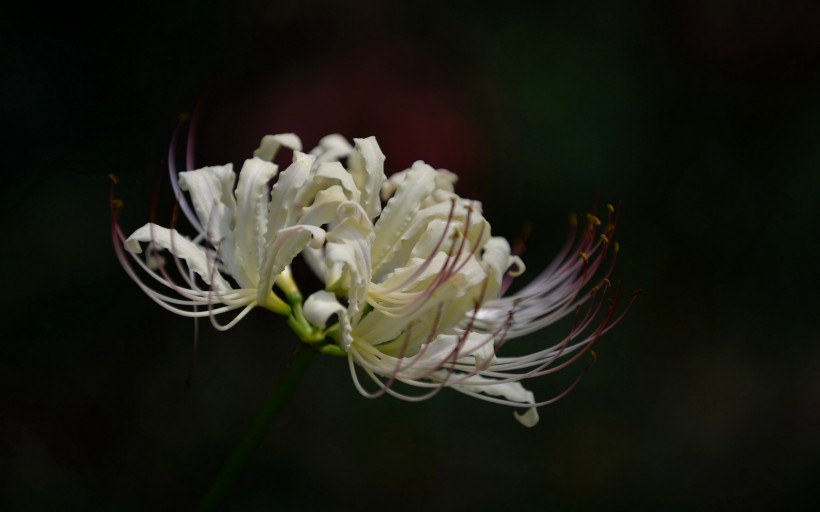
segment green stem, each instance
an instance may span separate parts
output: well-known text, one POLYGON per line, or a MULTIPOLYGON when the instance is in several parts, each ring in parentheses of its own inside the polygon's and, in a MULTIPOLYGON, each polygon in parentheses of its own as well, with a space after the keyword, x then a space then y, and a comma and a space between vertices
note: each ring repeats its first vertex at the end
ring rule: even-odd
POLYGON ((317 353, 317 351, 303 343, 298 343, 285 370, 269 393, 260 409, 247 428, 242 437, 216 476, 197 508, 199 512, 216 511, 247 464, 252 454, 261 443, 269 431, 272 424, 293 392, 296 386, 317 353))

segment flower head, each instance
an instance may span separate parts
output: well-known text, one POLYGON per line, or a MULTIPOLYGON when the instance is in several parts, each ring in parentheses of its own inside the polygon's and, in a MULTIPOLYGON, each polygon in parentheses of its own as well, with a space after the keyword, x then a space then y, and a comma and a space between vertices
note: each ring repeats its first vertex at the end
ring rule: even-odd
POLYGON ((455 174, 417 161, 411 168, 385 178, 384 157, 374 137, 354 140, 353 147, 340 135, 327 136, 309 153, 301 153, 301 143, 294 134, 266 136, 252 158, 245 162, 237 178, 230 164, 178 173, 171 166, 171 180, 179 206, 197 232, 193 240, 149 222, 126 238, 120 230, 115 209, 112 231, 118 256, 127 272, 152 299, 170 311, 187 317, 209 317, 217 328, 228 329, 254 307, 261 306, 285 316, 302 340, 323 351, 347 357, 356 389, 369 398, 386 394, 413 401, 427 399, 447 387, 477 398, 518 408, 515 418, 528 427, 538 421, 536 408, 556 400, 572 389, 539 403, 520 381, 553 373, 581 358, 597 340, 621 319, 631 304, 616 314, 619 293, 610 291, 609 277, 615 257, 603 269, 606 253, 617 254, 617 244, 612 242, 618 214, 610 205, 605 222, 590 214, 585 228, 579 230, 574 222, 571 237, 557 257, 540 275, 514 295, 502 296, 512 278, 524 272, 524 264, 503 237, 494 236, 478 202, 462 198, 454 192, 455 174), (498 353, 509 340, 536 332, 570 315, 575 319, 569 332, 555 343, 527 355, 512 357, 498 353), (325 286, 304 302, 288 267, 300 252, 325 286), (293 163, 280 173, 272 160, 282 146, 293 150, 293 163), (179 278, 174 278, 157 257, 160 249, 172 254, 179 278), (151 248, 146 262, 137 256, 144 243, 151 248), (235 315, 225 324, 216 319, 231 312, 235 315), (374 383, 369 391, 361 376, 374 383))

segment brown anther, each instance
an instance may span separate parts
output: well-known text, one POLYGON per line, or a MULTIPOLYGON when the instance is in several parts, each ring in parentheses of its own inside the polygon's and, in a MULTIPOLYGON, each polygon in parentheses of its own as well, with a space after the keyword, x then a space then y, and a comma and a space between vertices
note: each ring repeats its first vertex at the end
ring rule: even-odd
POLYGON ((614 207, 612 204, 608 203, 607 202, 606 207, 607 209, 610 214, 614 213, 615 208, 614 207))
POLYGON ((597 355, 595 351, 596 350, 590 350, 590 354, 592 362, 598 361, 597 360, 597 355))
POLYGON ((572 228, 576 228, 577 226, 577 216, 574 212, 570 214, 569 219, 570 227, 572 228))
POLYGON ((603 282, 605 283, 608 288, 611 287, 612 287, 611 281, 607 278, 604 278, 603 282))
POLYGON ((111 201, 111 205, 115 210, 119 210, 123 208, 124 207, 124 203, 122 200, 118 199, 112 199, 111 201))
POLYGON ((581 253, 580 251, 580 257, 584 260, 585 264, 588 264, 589 262, 589 257, 587 254, 587 253, 582 251, 581 253))
POLYGON ((613 249, 616 254, 619 251, 620 247, 619 243, 616 241, 614 244, 613 249))
POLYGON ((599 291, 599 287, 597 285, 590 290, 590 295, 593 296, 599 291))
POLYGON ((600 237, 603 241, 604 243, 608 245, 610 241, 609 240, 607 236, 603 234, 601 234, 600 237))
POLYGON ((120 184, 119 183, 118 177, 114 174, 109 172, 108 177, 112 184, 116 185, 120 184))

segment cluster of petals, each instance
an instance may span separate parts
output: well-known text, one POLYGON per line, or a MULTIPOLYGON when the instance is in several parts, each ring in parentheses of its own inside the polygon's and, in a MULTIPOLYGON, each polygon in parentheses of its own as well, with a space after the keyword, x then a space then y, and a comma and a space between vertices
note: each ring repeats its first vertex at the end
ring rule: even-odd
POLYGON ((511 296, 502 296, 512 278, 524 272, 524 265, 505 238, 494 236, 478 202, 462 198, 454 192, 455 175, 420 162, 387 178, 384 171, 384 156, 374 137, 355 139, 353 145, 339 135, 326 136, 310 153, 302 152, 301 141, 294 134, 268 135, 237 175, 230 164, 170 174, 179 206, 197 233, 193 239, 151 222, 125 237, 115 219, 112 225, 115 248, 126 271, 153 300, 172 312, 189 317, 208 317, 218 329, 228 329, 257 305, 285 315, 289 305, 273 289, 278 280, 291 281, 290 265, 300 253, 325 287, 309 296, 303 306, 304 320, 319 332, 332 333, 332 341, 347 358, 354 383, 363 396, 374 397, 386 394, 413 401, 427 399, 446 387, 481 399, 518 408, 514 416, 527 427, 538 423, 537 408, 563 396, 575 383, 556 396, 539 402, 520 381, 553 373, 581 358, 599 337, 614 326, 629 307, 616 314, 617 293, 610 292, 609 276, 615 257, 607 258, 618 215, 612 207, 605 222, 590 214, 585 228, 575 228, 562 251, 538 277, 511 296), (499 356, 499 349, 512 339, 531 334, 570 316, 573 326, 555 343, 524 356, 499 356), (282 146, 293 151, 292 163, 281 173, 272 161, 282 146), (173 276, 158 254, 161 249, 171 253, 176 269, 173 276), (151 248, 144 259, 138 256, 146 244, 151 248), (218 319, 229 313, 233 316, 225 323, 218 319))

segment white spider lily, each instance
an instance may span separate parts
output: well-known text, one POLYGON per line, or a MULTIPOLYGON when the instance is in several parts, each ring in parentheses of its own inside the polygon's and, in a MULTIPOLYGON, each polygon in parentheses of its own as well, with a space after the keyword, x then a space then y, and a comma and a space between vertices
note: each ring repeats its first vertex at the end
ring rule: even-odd
POLYGON ((605 303, 614 257, 607 269, 601 269, 618 217, 611 205, 605 223, 591 214, 579 236, 575 223, 568 243, 546 270, 515 295, 502 297, 512 278, 524 272, 524 264, 504 238, 493 236, 480 204, 454 194, 455 175, 420 162, 386 179, 384 172, 384 156, 374 138, 356 139, 353 147, 341 135, 326 136, 311 153, 302 153, 300 140, 293 134, 266 136, 252 158, 244 163, 237 180, 230 164, 178 173, 170 166, 171 181, 180 207, 198 234, 191 240, 170 229, 149 222, 127 238, 121 232, 114 207, 112 233, 119 259, 130 276, 154 301, 172 312, 189 317, 209 317, 217 329, 228 329, 257 305, 284 315, 301 340, 329 353, 346 356, 356 388, 367 398, 389 394, 410 401, 427 399, 446 387, 481 399, 518 408, 515 417, 527 427, 538 423, 537 407, 554 402, 568 392, 581 377, 556 397, 539 401, 519 381, 554 373, 582 357, 599 337, 613 327, 630 307, 615 315, 618 294, 605 303), (561 340, 533 353, 516 357, 498 355, 501 348, 510 339, 533 333, 574 314, 574 325, 561 340), (326 286, 303 303, 288 267, 299 252, 326 286), (293 163, 277 177, 277 168, 271 161, 282 146, 294 150, 293 163), (178 276, 176 280, 162 264, 159 249, 172 254, 178 276), (364 388, 358 368, 377 385, 373 392, 364 388), (219 315, 239 310, 225 325, 215 321, 219 315), (151 248, 146 262, 137 256, 143 243, 151 248), (420 391, 416 395, 396 388, 397 382, 420 391), (284 298, 274 292, 274 285, 282 290, 284 298))
MULTIPOLYGON (((231 164, 178 173, 171 167, 171 178, 179 206, 198 233, 192 240, 171 229, 149 222, 126 238, 119 227, 116 207, 113 211, 112 233, 118 257, 126 271, 149 297, 169 311, 187 317, 209 317, 216 328, 226 331, 257 305, 285 315, 291 314, 291 307, 272 291, 275 282, 287 293, 297 292, 288 268, 295 256, 307 248, 320 248, 325 241, 326 231, 320 227, 334 219, 339 204, 351 201, 378 214, 378 191, 381 184, 364 177, 358 187, 355 178, 336 161, 338 136, 328 138, 310 154, 300 153, 301 143, 293 133, 265 137, 253 157, 244 163, 237 180, 231 164), (270 182, 277 176, 277 166, 270 162, 282 145, 294 150, 293 163, 283 171, 271 191, 270 182), (166 268, 155 263, 161 260, 158 250, 166 250, 173 256, 179 276, 175 279, 166 268), (232 320, 225 324, 217 323, 216 316, 240 309, 232 320), (151 252, 145 262, 136 256, 147 242, 151 252), (152 282, 159 284, 159 291, 148 284, 152 282), (191 204, 187 201, 183 192, 190 194, 191 204)), ((383 159, 374 138, 357 141, 355 160, 361 167, 378 168, 372 175, 383 175, 381 167, 383 159)), ((168 160, 174 162, 172 151, 168 160)))
MULTIPOLYGON (((339 344, 347 354, 352 377, 359 392, 371 398, 387 393, 406 400, 424 400, 446 387, 489 401, 527 410, 514 416, 527 427, 538 423, 536 407, 556 401, 576 384, 554 398, 539 402, 519 382, 524 379, 553 373, 581 357, 599 336, 611 328, 623 314, 613 319, 614 303, 602 309, 603 294, 596 287, 590 295, 580 295, 600 267, 615 223, 607 220, 603 234, 596 236, 601 222, 594 215, 577 244, 570 241, 556 259, 538 278, 512 297, 498 298, 511 277, 524 272, 524 265, 504 238, 491 236, 490 227, 482 215, 480 203, 463 199, 453 193, 454 175, 417 161, 412 168, 392 176, 382 187, 384 199, 390 198, 374 225, 354 206, 339 216, 347 226, 342 233, 329 232, 327 245, 312 254, 321 275, 326 275, 326 289, 310 296, 304 306, 305 317, 322 329, 334 314, 340 321, 339 344), (496 353, 507 340, 529 334, 575 312, 577 320, 570 333, 559 342, 534 353, 518 357, 500 357, 496 353), (357 366, 377 387, 369 392, 360 381, 357 366), (326 268, 341 268, 356 279, 345 281, 326 268), (396 382, 422 390, 416 395, 395 389, 396 382), (605 318, 586 335, 601 310, 605 318), (579 306, 589 301, 589 309, 581 316, 579 306), (364 296, 367 308, 360 307, 364 296)), ((607 275, 596 277, 608 288, 607 275)))

